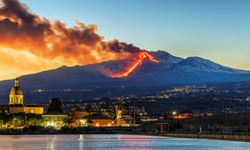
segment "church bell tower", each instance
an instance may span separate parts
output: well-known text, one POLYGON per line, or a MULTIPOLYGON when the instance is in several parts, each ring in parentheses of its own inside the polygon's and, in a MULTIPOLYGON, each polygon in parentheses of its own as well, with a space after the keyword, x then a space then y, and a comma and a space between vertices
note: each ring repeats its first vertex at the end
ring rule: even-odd
POLYGON ((13 88, 11 90, 9 97, 9 104, 23 104, 23 95, 22 90, 19 86, 19 80, 17 79, 15 79, 15 84, 13 88))

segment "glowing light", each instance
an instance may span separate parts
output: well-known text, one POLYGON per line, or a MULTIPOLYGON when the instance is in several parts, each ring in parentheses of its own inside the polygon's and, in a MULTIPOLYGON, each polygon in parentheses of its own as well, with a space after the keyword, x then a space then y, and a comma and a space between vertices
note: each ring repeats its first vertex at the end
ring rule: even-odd
POLYGON ((50 125, 50 123, 47 123, 47 125, 50 125))
POLYGON ((174 111, 171 113, 174 115, 176 115, 176 112, 174 111))
POLYGON ((111 76, 113 78, 117 77, 121 77, 128 76, 128 74, 132 72, 136 67, 142 64, 143 59, 148 58, 150 58, 148 59, 154 62, 159 63, 159 61, 155 60, 153 56, 148 53, 148 52, 144 50, 140 52, 139 53, 139 60, 138 60, 125 72, 124 73, 111 76))
POLYGON ((51 125, 53 126, 54 124, 52 121, 51 125))

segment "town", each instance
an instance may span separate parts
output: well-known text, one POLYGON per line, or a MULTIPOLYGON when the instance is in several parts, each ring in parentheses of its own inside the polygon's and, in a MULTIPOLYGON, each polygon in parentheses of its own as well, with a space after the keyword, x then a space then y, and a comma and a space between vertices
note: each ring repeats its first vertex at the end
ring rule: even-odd
MULTIPOLYGON (((66 126, 69 130, 76 129, 80 129, 86 127, 106 128, 123 127, 129 129, 134 132, 152 132, 181 131, 185 132, 192 131, 199 131, 201 127, 206 131, 225 131, 229 132, 236 131, 246 131, 250 130, 248 126, 250 122, 248 112, 249 106, 249 89, 247 83, 222 85, 198 85, 169 88, 160 92, 142 94, 137 96, 107 97, 96 98, 92 100, 71 100, 65 101, 57 98, 53 98, 47 102, 24 103, 23 91, 19 85, 19 80, 16 78, 14 86, 10 91, 9 100, 9 104, 0 104, 0 124, 2 131, 8 131, 12 129, 19 131, 30 131, 29 127, 37 126, 46 127, 39 130, 48 131, 65 129, 66 126), (239 125, 239 118, 241 123, 239 125)), ((33 91, 33 93, 40 93, 46 91, 40 90, 33 91)), ((72 91, 70 90, 63 90, 66 92, 72 91)), ((90 89, 84 91, 94 91, 90 89)))

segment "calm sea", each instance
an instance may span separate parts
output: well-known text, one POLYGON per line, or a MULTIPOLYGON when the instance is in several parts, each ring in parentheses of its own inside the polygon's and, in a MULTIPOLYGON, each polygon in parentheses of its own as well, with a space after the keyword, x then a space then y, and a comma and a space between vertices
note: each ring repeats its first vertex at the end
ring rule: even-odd
POLYGON ((112 134, 78 134, 76 135, 0 135, 0 149, 3 150, 167 150, 165 149, 174 150, 208 150, 212 149, 223 150, 235 150, 250 149, 250 143, 246 142, 225 141, 219 140, 190 139, 176 138, 153 136, 126 135, 112 134))

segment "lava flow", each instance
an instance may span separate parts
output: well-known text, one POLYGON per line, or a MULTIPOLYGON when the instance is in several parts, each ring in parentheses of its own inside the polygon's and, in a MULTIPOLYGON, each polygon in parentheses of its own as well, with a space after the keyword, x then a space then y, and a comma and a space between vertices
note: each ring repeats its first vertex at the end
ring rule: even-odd
POLYGON ((143 50, 144 51, 140 51, 138 55, 139 55, 139 60, 138 60, 130 67, 129 67, 127 71, 121 74, 117 74, 110 77, 114 78, 117 77, 121 77, 128 76, 128 74, 132 72, 135 68, 141 64, 142 64, 143 59, 148 58, 149 58, 149 60, 159 63, 159 61, 155 60, 153 56, 148 53, 147 51, 143 50))

